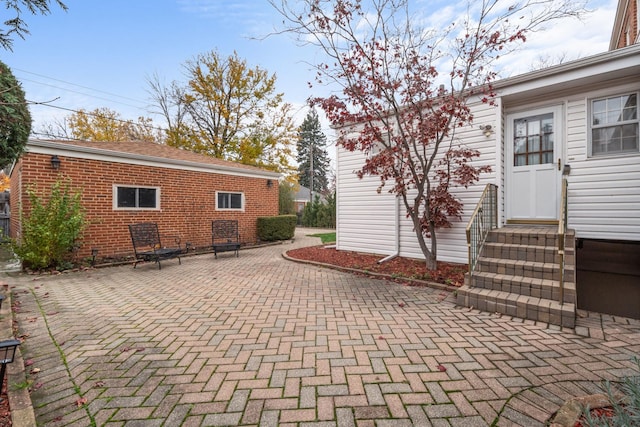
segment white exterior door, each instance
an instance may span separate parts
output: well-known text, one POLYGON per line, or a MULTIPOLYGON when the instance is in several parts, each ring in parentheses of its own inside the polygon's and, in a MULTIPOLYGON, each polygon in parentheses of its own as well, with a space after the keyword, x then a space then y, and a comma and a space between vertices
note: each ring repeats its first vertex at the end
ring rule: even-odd
POLYGON ((549 222, 558 220, 559 210, 559 194, 562 163, 562 108, 558 107, 533 110, 507 116, 505 183, 506 197, 506 218, 508 222, 549 222))

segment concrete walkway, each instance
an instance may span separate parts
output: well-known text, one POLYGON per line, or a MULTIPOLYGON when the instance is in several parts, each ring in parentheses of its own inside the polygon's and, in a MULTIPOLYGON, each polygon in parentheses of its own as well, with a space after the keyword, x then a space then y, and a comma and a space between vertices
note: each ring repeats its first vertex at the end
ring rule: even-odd
POLYGON ((27 338, 21 347, 30 377, 33 403, 38 426, 317 426, 542 426, 567 398, 597 391, 600 381, 637 373, 632 357, 640 353, 640 322, 601 316, 580 318, 576 330, 566 330, 453 305, 453 297, 444 291, 409 287, 285 260, 280 255, 291 248, 320 243, 299 229, 295 243, 241 251, 239 259, 225 253, 215 260, 212 254, 165 261, 160 272, 154 264, 114 267, 54 276, 4 276, 17 301, 19 333, 27 338))

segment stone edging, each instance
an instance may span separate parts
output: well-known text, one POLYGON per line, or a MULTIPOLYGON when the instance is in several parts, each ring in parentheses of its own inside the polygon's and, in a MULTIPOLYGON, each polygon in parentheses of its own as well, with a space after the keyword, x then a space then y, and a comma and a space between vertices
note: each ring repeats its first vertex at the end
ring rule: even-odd
MULTIPOLYGON (((18 346, 13 363, 7 365, 6 369, 7 381, 7 392, 11 414, 12 427, 36 427, 36 422, 30 394, 27 388, 21 388, 17 389, 11 385, 18 384, 24 384, 27 380, 23 358, 19 347, 18 346)), ((12 317, 12 306, 11 293, 8 286, 4 284, 5 298, 3 302, 3 307, 0 311, 0 330, 13 332, 12 317)))
POLYGON ((573 427, 579 419, 583 410, 587 406, 591 409, 597 409, 610 406, 612 405, 608 396, 604 394, 593 394, 595 395, 590 395, 573 398, 567 401, 556 413, 550 423, 549 427, 573 427))

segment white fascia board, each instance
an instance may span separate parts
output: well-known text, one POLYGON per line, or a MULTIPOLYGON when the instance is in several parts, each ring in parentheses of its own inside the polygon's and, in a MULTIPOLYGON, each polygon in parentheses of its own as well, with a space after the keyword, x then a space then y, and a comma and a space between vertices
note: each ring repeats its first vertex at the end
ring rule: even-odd
POLYGON ((282 175, 276 172, 256 170, 247 170, 231 166, 208 164, 175 159, 164 158, 124 152, 71 145, 49 141, 29 140, 26 148, 26 152, 41 154, 60 155, 65 157, 127 164, 143 166, 157 167, 198 172, 213 173, 235 176, 272 179, 279 179, 282 175))
POLYGON ((631 46, 595 55, 581 59, 497 81, 493 85, 502 97, 523 92, 548 89, 561 84, 563 89, 573 86, 579 86, 603 80, 603 75, 607 79, 629 77, 640 75, 640 43, 631 46))

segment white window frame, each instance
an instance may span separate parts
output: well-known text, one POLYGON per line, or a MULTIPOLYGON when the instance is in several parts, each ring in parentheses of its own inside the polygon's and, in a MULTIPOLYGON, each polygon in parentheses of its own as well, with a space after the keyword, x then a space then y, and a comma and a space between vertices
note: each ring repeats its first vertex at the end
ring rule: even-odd
POLYGON ((604 95, 588 99, 588 158, 602 158, 616 156, 623 156, 638 155, 640 152, 640 91, 631 91, 620 93, 604 95), (639 130, 638 141, 638 148, 634 151, 618 151, 593 154, 593 130, 595 129, 634 124, 634 123, 638 125, 639 130), (636 94, 636 118, 633 120, 622 121, 614 123, 607 123, 600 125, 593 126, 593 106, 594 102, 625 96, 633 95, 636 94))
POLYGON ((244 212, 245 208, 245 196, 244 192, 234 191, 215 191, 215 201, 216 211, 229 211, 244 212), (226 194, 230 195, 235 194, 239 194, 241 197, 241 208, 223 208, 219 207, 218 202, 220 194, 226 194))
POLYGON ((112 203, 113 210, 119 210, 130 211, 134 210, 139 211, 158 211, 162 208, 160 206, 161 194, 161 187, 149 186, 136 185, 124 184, 113 184, 112 203), (133 188, 137 190, 140 189, 154 189, 156 194, 155 207, 151 208, 147 207, 122 207, 118 206, 118 188, 133 188))
POLYGON ((383 151, 386 150, 388 145, 390 145, 392 134, 391 136, 391 132, 384 132, 382 135, 382 139, 384 139, 385 143, 379 140, 374 141, 367 155, 367 160, 371 160, 375 156, 379 154, 383 151), (386 142, 386 147, 385 145, 386 142))

